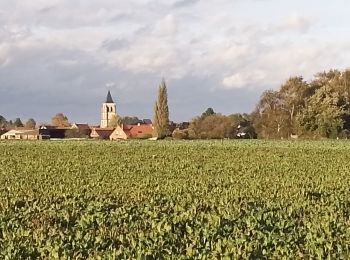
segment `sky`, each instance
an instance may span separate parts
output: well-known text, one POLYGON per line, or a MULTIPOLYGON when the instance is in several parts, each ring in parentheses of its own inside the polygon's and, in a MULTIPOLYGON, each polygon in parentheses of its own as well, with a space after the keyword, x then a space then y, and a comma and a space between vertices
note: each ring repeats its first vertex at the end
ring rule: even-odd
POLYGON ((264 90, 279 88, 283 82, 291 76, 302 76, 308 81, 319 71, 348 68, 350 63, 350 1, 344 0, 132 0, 0 0, 0 114, 11 120, 19 117, 24 121, 32 116, 39 122, 49 122, 53 115, 60 112, 64 113, 72 123, 99 123, 101 106, 109 89, 117 105, 117 111, 122 116, 137 116, 141 118, 151 118, 159 84, 163 77, 167 84, 170 119, 176 121, 187 121, 211 107, 217 112, 228 114, 252 111, 264 90))

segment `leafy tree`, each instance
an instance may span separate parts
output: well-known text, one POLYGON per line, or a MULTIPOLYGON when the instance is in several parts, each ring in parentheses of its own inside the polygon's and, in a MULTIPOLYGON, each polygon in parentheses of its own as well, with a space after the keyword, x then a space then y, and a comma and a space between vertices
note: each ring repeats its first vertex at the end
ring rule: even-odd
POLYGON ((232 124, 230 118, 221 114, 214 114, 209 116, 204 117, 197 117, 192 120, 190 124, 189 131, 189 137, 192 139, 214 139, 231 138, 235 138, 236 128, 232 124))
POLYGON ((345 133, 350 132, 345 130, 350 130, 350 89, 347 84, 349 75, 347 73, 336 70, 329 71, 316 74, 314 79, 309 83, 304 81, 302 77, 291 77, 277 91, 269 90, 264 92, 253 114, 253 122, 259 136, 263 138, 288 138, 293 134, 308 136, 332 137, 336 136, 340 133, 345 133))
POLYGON ((14 121, 14 126, 17 127, 23 127, 24 126, 20 118, 16 118, 15 123, 14 121))
POLYGON ((255 110, 253 114, 254 127, 256 130, 260 138, 276 138, 281 137, 281 133, 285 125, 285 121, 287 117, 285 111, 281 110, 281 100, 278 91, 268 90, 263 93, 259 102, 257 105, 255 110))
POLYGON ((341 117, 344 112, 344 106, 339 106, 340 101, 341 97, 338 92, 336 92, 326 86, 316 90, 315 94, 308 99, 307 106, 304 112, 304 114, 299 117, 300 124, 308 131, 315 132, 317 136, 324 137, 336 137, 341 131, 344 123, 341 117))
POLYGON ((113 115, 111 119, 110 119, 108 123, 108 127, 114 127, 121 126, 122 124, 122 119, 117 115, 113 115))
POLYGON ((155 136, 161 139, 164 138, 170 134, 169 127, 169 113, 167 95, 167 90, 164 78, 159 85, 158 96, 156 103, 155 101, 154 114, 154 118, 155 136))
POLYGON ((62 127, 69 127, 70 125, 69 121, 68 123, 68 119, 63 113, 59 113, 57 114, 53 117, 52 118, 52 124, 53 126, 62 127))
POLYGON ((305 104, 305 99, 307 96, 308 86, 307 82, 304 81, 302 77, 291 77, 282 85, 279 91, 279 93, 283 109, 287 111, 289 115, 291 123, 292 122, 293 122, 295 117, 303 108, 305 104))
POLYGON ((254 125, 257 130, 260 137, 267 138, 288 138, 291 134, 299 132, 300 126, 297 119, 296 121, 296 116, 302 113, 305 106, 305 101, 312 92, 309 87, 308 83, 304 81, 302 77, 291 77, 284 83, 278 91, 270 90, 264 92, 258 104, 254 113, 254 125))
POLYGON ((25 123, 25 127, 28 129, 35 129, 36 123, 36 121, 32 118, 28 119, 29 120, 25 123))
MULTIPOLYGON (((350 90, 349 85, 350 79, 350 75, 348 69, 342 72, 338 70, 331 70, 327 72, 323 72, 316 74, 314 79, 310 83, 310 88, 313 92, 312 95, 315 95, 318 90, 323 89, 330 94, 334 92, 338 94, 337 101, 337 106, 342 112, 339 118, 343 121, 342 127, 345 133, 348 132, 344 130, 350 130, 350 90)), ((320 135, 319 130, 314 134, 320 135)), ((312 133, 312 131, 308 129, 307 133, 312 133)))

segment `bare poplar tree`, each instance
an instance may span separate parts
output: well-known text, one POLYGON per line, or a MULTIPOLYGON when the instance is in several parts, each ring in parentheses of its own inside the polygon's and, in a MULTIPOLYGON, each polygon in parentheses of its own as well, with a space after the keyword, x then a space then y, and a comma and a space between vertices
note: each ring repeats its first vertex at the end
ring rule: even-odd
POLYGON ((159 86, 158 93, 158 98, 156 102, 155 101, 154 116, 154 122, 153 122, 155 129, 155 136, 161 139, 165 138, 169 133, 169 113, 167 95, 167 90, 166 86, 165 81, 163 78, 159 86))

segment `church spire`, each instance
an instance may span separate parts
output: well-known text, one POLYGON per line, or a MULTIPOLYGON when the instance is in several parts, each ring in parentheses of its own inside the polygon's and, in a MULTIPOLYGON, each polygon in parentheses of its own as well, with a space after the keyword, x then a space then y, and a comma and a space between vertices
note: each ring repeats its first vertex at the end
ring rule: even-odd
POLYGON ((110 124, 112 119, 116 116, 116 104, 115 104, 111 95, 110 91, 109 90, 105 101, 102 105, 101 114, 101 122, 100 127, 103 128, 108 128, 110 124))
POLYGON ((106 102, 104 103, 114 103, 114 102, 111 95, 110 91, 108 91, 107 98, 106 97, 106 102))

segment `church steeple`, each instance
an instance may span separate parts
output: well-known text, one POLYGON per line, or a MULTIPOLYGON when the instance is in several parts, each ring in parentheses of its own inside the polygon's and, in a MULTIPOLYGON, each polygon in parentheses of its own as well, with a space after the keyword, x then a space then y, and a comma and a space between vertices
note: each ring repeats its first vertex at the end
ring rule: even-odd
POLYGON ((106 101, 102 104, 101 115, 101 122, 100 126, 101 128, 105 128, 109 127, 110 123, 110 122, 116 115, 116 105, 113 100, 111 94, 109 90, 106 99, 106 101))
POLYGON ((106 97, 106 102, 104 103, 114 103, 114 102, 111 95, 110 91, 108 91, 107 98, 106 97))

